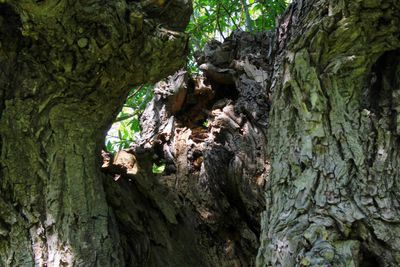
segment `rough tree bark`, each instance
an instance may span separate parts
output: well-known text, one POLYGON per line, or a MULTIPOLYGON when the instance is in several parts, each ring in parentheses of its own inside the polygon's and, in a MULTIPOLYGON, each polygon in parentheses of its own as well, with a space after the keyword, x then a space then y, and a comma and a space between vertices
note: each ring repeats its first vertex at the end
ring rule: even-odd
MULTIPOLYGON (((107 204, 101 170, 101 150, 105 134, 133 85, 158 80, 175 71, 184 64, 187 42, 187 38, 182 32, 188 21, 191 11, 190 1, 183 0, 169 1, 168 6, 160 2, 114 0, 110 1, 58 1, 6 0, 0 2, 0 143, 1 147, 0 228, 0 266, 121 266, 130 265, 130 247, 125 247, 122 241, 127 238, 117 224, 115 213, 107 204)), ((139 259, 136 264, 141 265, 139 259)))
POLYGON ((271 89, 273 93, 272 108, 268 130, 269 153, 271 157, 271 171, 266 190, 266 210, 262 217, 261 245, 257 261, 259 266, 400 266, 400 224, 399 121, 400 57, 400 2, 391 0, 338 1, 310 0, 297 2, 288 9, 281 20, 276 35, 275 65, 271 89))
POLYGON ((295 1, 281 18, 276 31, 256 34, 236 33, 223 44, 212 42, 198 58, 205 77, 191 77, 182 70, 156 85, 155 97, 141 118, 142 138, 139 144, 114 156, 104 154, 103 170, 108 176, 101 175, 99 158, 102 138, 128 91, 129 81, 140 83, 147 79, 154 80, 177 68, 181 62, 186 40, 180 34, 157 26, 167 24, 169 29, 181 31, 187 18, 180 25, 177 14, 167 10, 180 10, 178 1, 162 8, 132 1, 92 1, 88 3, 9 1, 0 5, 1 46, 0 91, 1 192, 0 197, 0 266, 50 265, 153 266, 381 266, 398 266, 400 262, 400 219, 398 162, 400 66, 400 5, 397 0, 295 1), (167 164, 165 172, 159 176, 151 173, 152 162, 167 164), (163 19, 153 24, 151 16, 163 19))
MULTIPOLYGON (((260 214, 264 207, 263 185, 268 172, 268 167, 265 148, 266 138, 264 130, 267 123, 268 96, 262 97, 267 81, 264 71, 256 70, 253 63, 268 68, 267 57, 256 53, 269 47, 268 34, 237 33, 224 44, 216 43, 210 44, 200 60, 205 62, 201 67, 207 73, 206 77, 190 77, 186 71, 180 71, 156 85, 154 98, 141 117, 142 137, 139 144, 114 156, 106 155, 103 170, 108 173, 116 175, 117 183, 110 178, 106 187, 111 204, 117 213, 117 222, 129 232, 141 237, 141 242, 150 253, 157 253, 157 262, 145 262, 150 266, 156 265, 181 266, 254 266, 258 247, 260 214), (166 164, 165 172, 161 175, 151 174, 152 162, 166 164), (124 188, 125 192, 116 194, 112 190, 118 191, 119 185, 124 188), (179 254, 187 255, 181 262, 179 254), (236 63, 236 67, 228 67, 236 63)), ((143 249, 136 254, 143 255, 143 249)))
POLYGON ((265 179, 266 209, 262 217, 260 243, 257 261, 258 266, 398 266, 400 258, 400 213, 397 163, 398 129, 398 97, 400 70, 400 7, 398 1, 343 1, 337 2, 317 0, 294 2, 283 16, 275 33, 260 35, 238 34, 223 44, 211 43, 199 59, 206 78, 196 77, 185 86, 176 86, 185 82, 184 73, 177 73, 167 84, 159 83, 155 99, 143 116, 144 142, 142 146, 154 149, 167 165, 167 174, 157 179, 169 189, 189 200, 200 216, 199 223, 220 240, 214 243, 234 248, 230 261, 214 262, 214 264, 252 264, 252 250, 257 243, 245 242, 251 239, 248 232, 258 236, 258 213, 263 202, 259 200, 265 179), (270 159, 272 173, 267 179, 270 159), (180 101, 186 93, 186 103, 180 101), (200 127, 207 120, 207 127, 200 127), (272 109, 267 117, 270 105, 272 109))

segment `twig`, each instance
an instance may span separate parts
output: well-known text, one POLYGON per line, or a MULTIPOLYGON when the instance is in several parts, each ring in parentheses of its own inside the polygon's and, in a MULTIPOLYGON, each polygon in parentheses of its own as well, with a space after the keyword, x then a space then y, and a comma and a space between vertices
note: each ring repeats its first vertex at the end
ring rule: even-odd
POLYGON ((220 12, 220 6, 221 5, 217 4, 217 19, 216 19, 218 30, 224 41, 225 41, 225 36, 224 38, 223 32, 220 25, 219 21, 220 17, 219 18, 220 12))
POLYGON ((114 123, 123 121, 133 117, 136 115, 138 115, 138 112, 137 112, 130 114, 119 117, 115 119, 114 123))
POLYGON ((222 7, 226 12, 229 17, 236 28, 237 30, 241 30, 241 29, 235 22, 233 18, 232 18, 230 13, 225 6, 221 3, 220 3, 222 7))
POLYGON ((248 7, 245 1, 246 0, 241 0, 242 5, 243 7, 243 11, 245 14, 246 22, 246 26, 248 31, 252 32, 252 20, 251 20, 248 7))
POLYGON ((143 88, 144 84, 140 85, 136 91, 130 95, 129 94, 128 99, 134 97, 138 92, 139 94, 139 91, 143 88))

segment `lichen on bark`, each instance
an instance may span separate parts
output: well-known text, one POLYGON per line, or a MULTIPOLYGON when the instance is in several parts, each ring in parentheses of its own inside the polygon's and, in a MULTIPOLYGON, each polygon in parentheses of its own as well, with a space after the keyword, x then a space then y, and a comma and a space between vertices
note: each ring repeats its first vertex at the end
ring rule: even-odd
POLYGON ((1 212, 0 265, 9 266, 57 266, 61 265, 92 266, 123 266, 125 261, 114 213, 108 207, 103 186, 103 176, 100 171, 100 151, 106 130, 123 103, 132 85, 158 80, 182 66, 186 51, 187 36, 182 33, 190 14, 190 3, 186 1, 174 1, 179 8, 162 10, 167 14, 174 13, 182 16, 180 22, 164 20, 159 22, 156 9, 150 16, 138 2, 125 1, 2 1, 0 8, 1 45, 0 50, 1 63, 0 74, 1 117, 0 121, 1 151, 1 212))
POLYGON ((281 27, 277 30, 278 42, 277 66, 274 70, 272 110, 270 114, 271 122, 268 132, 269 148, 272 159, 271 175, 267 184, 267 209, 263 216, 261 242, 257 265, 262 266, 398 266, 400 257, 399 229, 398 176, 396 165, 399 160, 397 153, 396 111, 395 96, 398 90, 399 32, 399 3, 390 1, 342 1, 335 3, 331 1, 298 1, 288 9, 281 20, 281 27))

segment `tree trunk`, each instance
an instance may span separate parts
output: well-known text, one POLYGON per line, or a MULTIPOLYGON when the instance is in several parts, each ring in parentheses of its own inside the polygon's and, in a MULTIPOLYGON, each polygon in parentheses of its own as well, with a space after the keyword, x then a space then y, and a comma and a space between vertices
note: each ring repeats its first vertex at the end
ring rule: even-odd
POLYGON ((271 158, 271 171, 266 190, 266 210, 262 217, 262 233, 257 265, 262 266, 400 266, 400 224, 399 141, 400 37, 400 5, 398 1, 316 1, 298 1, 288 9, 281 20, 276 35, 277 46, 272 84, 273 100, 268 131, 269 151, 271 158))
POLYGON ((0 226, 0 266, 254 266, 400 266, 400 220, 398 159, 400 67, 400 6, 396 0, 333 1, 323 0, 295 1, 283 15, 275 32, 251 34, 237 32, 222 44, 212 41, 198 59, 205 76, 192 77, 180 70, 156 86, 154 98, 141 118, 142 143, 114 156, 104 154, 102 175, 100 154, 105 132, 123 103, 131 85, 158 80, 182 66, 187 40, 180 32, 187 22, 190 9, 186 1, 88 1, 84 4, 67 1, 5 1, 0 5, 0 145, 1 149, 0 226), (164 173, 157 176, 150 171, 153 163, 166 165, 164 173))
POLYGON ((186 52, 187 37, 181 32, 186 26, 190 13, 189 1, 174 1, 168 6, 151 6, 129 1, 5 1, 0 3, 0 96, 1 178, 0 197, 0 266, 125 266, 129 260, 122 242, 123 237, 117 224, 115 213, 109 206, 106 199, 101 170, 101 150, 105 134, 133 85, 159 80, 183 65, 186 52), (180 21, 166 20, 176 16, 180 17, 180 21), (159 19, 161 10, 165 15, 159 19))
MULTIPOLYGON (((264 130, 267 123, 268 97, 263 91, 267 85, 266 77, 255 81, 253 75, 255 61, 268 69, 268 56, 255 55, 257 51, 269 49, 268 34, 239 33, 230 37, 224 46, 218 42, 210 45, 201 60, 207 62, 200 66, 206 71, 206 77, 190 77, 186 71, 180 71, 155 86, 155 98, 147 107, 141 118, 142 136, 140 143, 128 150, 119 152, 114 159, 108 158, 103 166, 106 172, 117 175, 118 183, 123 184, 126 191, 131 193, 107 193, 113 198, 111 202, 114 209, 125 215, 116 218, 123 229, 132 228, 132 221, 141 221, 148 225, 141 230, 144 239, 150 239, 150 250, 156 254, 169 256, 168 260, 159 260, 156 265, 181 266, 254 266, 259 243, 258 239, 260 231, 260 214, 264 207, 263 187, 269 170, 265 147, 266 139, 264 130), (165 172, 160 175, 151 175, 151 164, 165 164, 165 172), (131 206, 135 203, 141 203, 137 206, 144 210, 140 212, 134 209, 124 210, 124 206, 131 206), (243 66, 228 68, 235 60, 245 62, 243 66), (176 261, 179 254, 188 255, 181 261, 176 261), (151 241, 158 243, 158 247, 152 246, 151 241), (131 200, 119 197, 129 195, 131 200), (256 56, 247 56, 249 52, 256 56)), ((117 188, 110 178, 110 185, 106 189, 117 188)))

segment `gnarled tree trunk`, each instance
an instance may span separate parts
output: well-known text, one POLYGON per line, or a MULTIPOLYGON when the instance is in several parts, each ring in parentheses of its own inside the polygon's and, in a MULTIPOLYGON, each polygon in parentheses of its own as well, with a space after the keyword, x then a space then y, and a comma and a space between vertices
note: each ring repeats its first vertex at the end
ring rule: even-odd
MULTIPOLYGON (((171 1, 168 6, 135 1, 55 1, 7 0, 0 3, 0 141, 1 146, 0 229, 0 266, 126 266, 131 262, 129 247, 124 247, 123 239, 136 237, 125 237, 116 221, 116 215, 107 202, 104 189, 100 154, 105 134, 133 85, 158 80, 182 66, 185 58, 187 38, 182 32, 186 25, 191 11, 190 2, 185 0, 171 1)), ((134 264, 143 265, 140 258, 134 264)))
POLYGON ((256 34, 236 33, 223 44, 211 42, 199 58, 204 77, 191 77, 183 70, 156 85, 155 97, 141 118, 142 132, 141 143, 108 159, 102 166, 107 177, 100 172, 100 152, 104 134, 122 104, 132 82, 154 81, 181 67, 187 39, 179 33, 187 21, 187 16, 177 16, 175 12, 190 13, 186 1, 89 1, 72 4, 68 1, 45 1, 39 2, 6 0, 0 7, 0 113, 1 178, 0 199, 0 265, 9 266, 77 265, 82 266, 308 266, 396 266, 400 264, 400 221, 398 163, 400 64, 400 7, 397 0, 330 1, 326 0, 295 1, 281 18, 276 31, 256 34), (150 171, 153 163, 166 165, 164 174, 156 175, 150 171))
POLYGON ((209 45, 201 60, 205 63, 200 67, 206 71, 206 77, 190 77, 186 71, 180 71, 156 85, 154 99, 147 107, 141 118, 142 136, 140 143, 128 150, 119 152, 113 157, 107 158, 103 168, 105 172, 116 174, 117 184, 110 177, 106 190, 117 216, 117 222, 130 232, 142 237, 141 243, 149 247, 149 251, 159 256, 158 262, 148 265, 193 266, 254 266, 259 243, 260 225, 260 214, 264 207, 263 187, 269 170, 265 146, 268 103, 268 96, 263 93, 268 83, 267 77, 257 76, 261 70, 256 71, 253 64, 267 67, 268 58, 256 52, 269 47, 268 34, 237 33, 226 44, 214 43, 209 45), (159 176, 151 173, 152 163, 165 164, 165 172, 159 176), (125 191, 117 194, 111 191, 119 192, 118 185, 122 185, 125 191), (177 262, 179 254, 188 255, 177 262), (237 61, 238 66, 228 67, 237 61))

